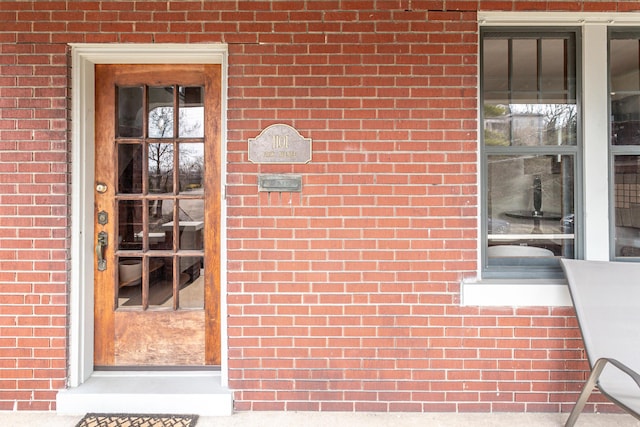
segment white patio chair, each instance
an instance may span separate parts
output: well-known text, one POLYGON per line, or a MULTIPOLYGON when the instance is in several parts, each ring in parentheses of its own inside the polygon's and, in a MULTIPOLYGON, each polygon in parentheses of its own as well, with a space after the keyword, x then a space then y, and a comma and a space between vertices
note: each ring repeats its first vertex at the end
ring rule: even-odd
POLYGON ((590 375, 565 425, 569 427, 574 425, 594 388, 597 387, 604 396, 640 420, 640 339, 640 263, 622 262, 587 261, 562 259, 561 263, 567 278, 591 370, 590 375))

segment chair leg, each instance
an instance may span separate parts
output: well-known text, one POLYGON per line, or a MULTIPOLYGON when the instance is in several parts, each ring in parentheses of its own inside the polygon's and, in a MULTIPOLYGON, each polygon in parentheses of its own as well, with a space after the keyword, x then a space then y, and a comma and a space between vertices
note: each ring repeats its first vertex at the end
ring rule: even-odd
POLYGON ((599 359, 595 364, 593 369, 570 415, 565 424, 565 427, 573 427, 578 417, 582 411, 597 382, 602 371, 607 363, 607 359, 599 359))

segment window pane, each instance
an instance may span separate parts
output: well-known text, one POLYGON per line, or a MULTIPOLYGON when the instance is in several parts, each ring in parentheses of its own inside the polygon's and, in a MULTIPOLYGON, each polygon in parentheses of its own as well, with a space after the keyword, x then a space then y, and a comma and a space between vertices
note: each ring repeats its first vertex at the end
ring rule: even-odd
POLYGON ((143 100, 143 87, 118 87, 118 137, 142 137, 143 124, 142 122, 143 114, 142 110, 143 100))
POLYGON ((577 133, 577 109, 575 104, 502 104, 484 103, 484 143, 488 146, 514 146, 575 145, 577 133))
POLYGON ((169 257, 162 258, 149 258, 149 286, 148 290, 149 296, 149 306, 160 306, 168 308, 173 307, 173 259, 169 257))
POLYGON ((496 277, 518 276, 537 277, 560 274, 559 257, 574 257, 574 186, 579 127, 576 88, 577 67, 575 58, 576 38, 574 33, 549 31, 511 32, 487 29, 483 34, 483 50, 481 84, 483 108, 482 114, 483 136, 484 205, 485 221, 485 272, 496 277))
POLYGON ((640 145, 640 95, 611 94, 611 119, 612 145, 640 145))
POLYGON ((568 73, 567 64, 566 40, 562 39, 543 39, 541 42, 542 47, 541 68, 541 90, 545 92, 563 91, 568 89, 567 74, 568 73))
POLYGON ((512 41, 513 45, 512 50, 512 65, 511 90, 519 92, 536 92, 538 89, 538 65, 537 40, 523 39, 516 39, 512 41))
POLYGON ((179 257, 181 269, 180 280, 179 303, 180 308, 199 309, 204 308, 204 257, 179 257))
POLYGON ((640 71, 638 66, 640 53, 640 41, 637 39, 614 39, 610 41, 610 83, 612 91, 636 91, 640 90, 640 71))
POLYGON ((149 199, 148 203, 149 213, 149 249, 154 250, 171 250, 173 247, 173 227, 174 201, 171 199, 149 199))
POLYGON ((561 37, 541 37, 535 36, 528 38, 524 35, 519 38, 496 38, 492 36, 483 40, 483 72, 481 80, 484 105, 484 141, 486 146, 540 146, 577 145, 577 103, 575 93, 575 61, 569 51, 573 38, 568 35, 561 37))
POLYGON ((180 250, 204 250, 203 240, 204 224, 204 212, 203 208, 204 204, 204 200, 182 200, 180 203, 181 212, 183 207, 187 208, 191 210, 190 215, 186 211, 181 213, 181 217, 179 223, 179 233, 180 233, 178 245, 180 250))
POLYGON ((511 119, 510 110, 508 104, 494 104, 485 102, 484 107, 484 144, 488 146, 507 146, 511 145, 511 119))
POLYGON ((118 307, 140 307, 142 304, 142 286, 143 262, 142 258, 130 257, 120 258, 118 262, 118 307))
POLYGON ((170 143, 165 143, 159 144, 153 143, 148 145, 149 190, 149 193, 159 194, 162 193, 173 193, 174 146, 170 143))
POLYGON ((490 155, 488 159, 488 198, 487 202, 488 222, 488 266, 505 265, 557 265, 557 260, 553 257, 562 256, 573 257, 574 232, 573 228, 574 172, 573 156, 564 155, 530 155, 508 156, 490 155))
POLYGON ((614 186, 615 202, 615 253, 616 257, 640 257, 640 156, 636 155, 614 156, 614 162, 615 182, 614 186))
POLYGON ((149 87, 149 103, 148 126, 150 138, 173 138, 173 133, 174 114, 173 109, 173 87, 149 87))
POLYGON ((179 175, 180 181, 179 190, 181 193, 185 192, 191 194, 199 194, 203 193, 204 181, 203 183, 204 173, 204 144, 200 143, 183 143, 179 145, 179 175))
POLYGON ((120 200, 117 202, 118 214, 118 250, 141 250, 143 246, 143 205, 141 200, 120 200))
POLYGON ((204 135, 204 105, 203 101, 204 95, 204 88, 200 87, 185 87, 181 86, 179 89, 179 134, 178 136, 182 138, 202 138, 204 135))
MULTIPOLYGON (((484 87, 485 93, 501 92, 505 92, 509 90, 508 79, 509 71, 508 40, 504 39, 485 39, 483 46, 483 63, 484 87)), ((489 97, 491 100, 495 98, 489 97)))
POLYGON ((138 144, 117 144, 118 158, 118 193, 142 193, 143 171, 142 145, 138 144))

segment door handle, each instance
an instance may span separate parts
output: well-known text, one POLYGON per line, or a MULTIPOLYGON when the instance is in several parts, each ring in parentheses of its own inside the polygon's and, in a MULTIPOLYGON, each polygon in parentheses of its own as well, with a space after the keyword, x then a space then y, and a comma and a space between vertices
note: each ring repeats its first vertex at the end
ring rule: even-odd
POLYGON ((98 233, 96 249, 96 253, 98 264, 98 271, 102 271, 106 270, 107 266, 106 260, 104 256, 104 250, 108 244, 108 235, 104 230, 98 233))

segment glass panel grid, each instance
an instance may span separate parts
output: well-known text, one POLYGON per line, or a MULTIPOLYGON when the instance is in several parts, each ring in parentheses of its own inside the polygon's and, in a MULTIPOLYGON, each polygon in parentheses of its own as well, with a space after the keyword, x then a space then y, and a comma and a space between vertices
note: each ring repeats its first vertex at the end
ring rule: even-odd
POLYGON ((540 277, 541 272, 551 275, 560 274, 558 258, 575 256, 575 159, 578 153, 578 110, 576 97, 575 50, 574 33, 491 33, 490 37, 483 37, 483 66, 481 78, 483 105, 483 185, 486 196, 483 211, 486 217, 483 232, 485 239, 484 273, 509 276, 540 277))
MULTIPOLYGON (((146 116, 136 113, 137 133, 121 131, 116 137, 117 153, 118 184, 116 197, 118 229, 118 244, 116 252, 119 266, 117 285, 117 305, 119 309, 137 310, 160 309, 203 309, 204 305, 204 184, 204 89, 199 87, 160 86, 117 89, 120 96, 134 94, 136 109, 149 112, 146 116), (123 281, 121 272, 132 268, 128 265, 134 263, 140 277, 123 281), (147 136, 141 135, 144 128, 147 136)), ((119 124, 131 117, 118 117, 119 124)), ((134 108, 121 109, 123 114, 134 108)))

